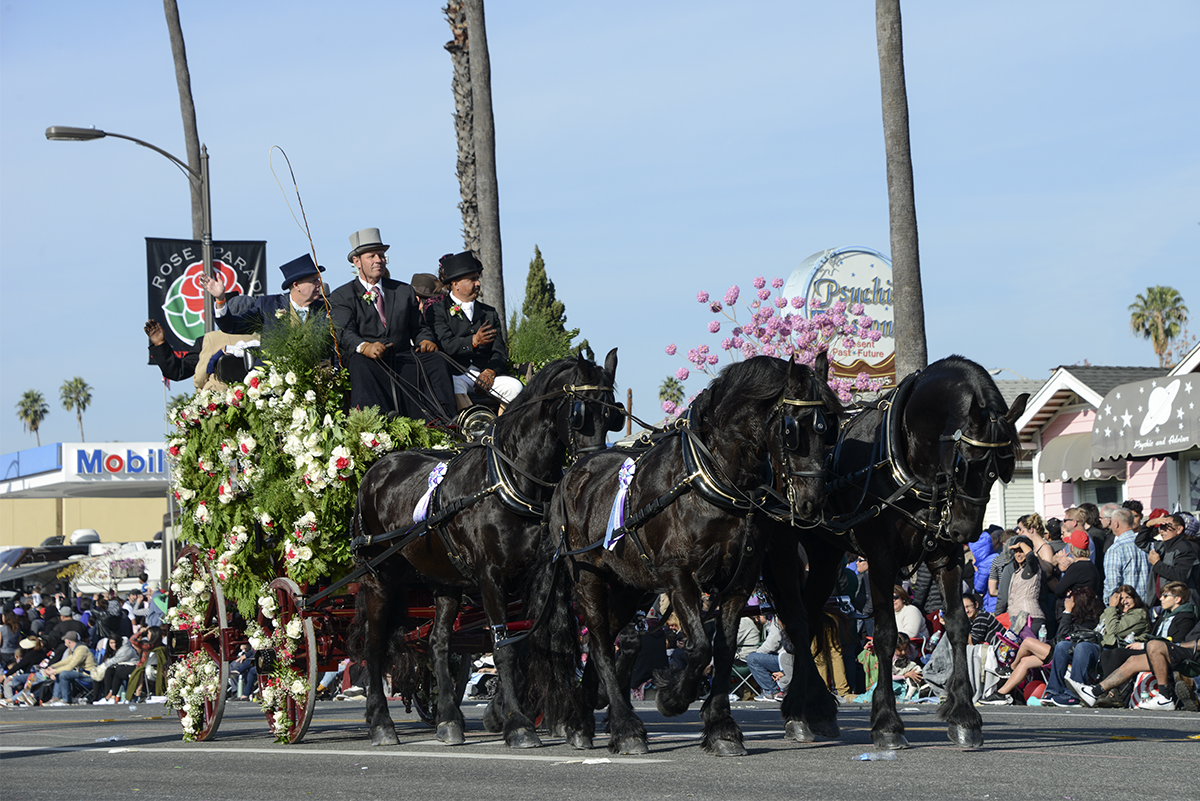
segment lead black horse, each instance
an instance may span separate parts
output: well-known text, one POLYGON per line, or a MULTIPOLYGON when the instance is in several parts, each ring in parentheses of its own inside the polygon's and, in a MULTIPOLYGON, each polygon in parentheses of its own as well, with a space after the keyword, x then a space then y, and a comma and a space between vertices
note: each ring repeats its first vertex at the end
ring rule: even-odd
MULTIPOLYGON (((398 743, 381 682, 391 660, 404 655, 405 593, 413 584, 432 589, 436 610, 428 644, 437 681, 437 738, 449 744, 464 743, 464 721, 449 658, 449 639, 463 593, 478 589, 497 646, 508 639, 506 620, 509 593, 529 592, 529 607, 547 607, 550 614, 571 615, 569 605, 546 599, 547 587, 553 587, 553 543, 547 544, 542 523, 544 506, 567 464, 577 455, 602 448, 608 432, 619 428, 625 414, 615 403, 613 390, 617 358, 614 348, 602 369, 582 357, 552 362, 535 375, 479 444, 454 452, 407 451, 391 454, 369 469, 360 487, 355 518, 357 554, 375 563, 357 595, 357 624, 362 636, 367 665, 366 717, 373 745, 398 743)), ((540 746, 533 722, 523 709, 523 676, 516 670, 517 648, 495 647, 495 663, 500 679, 499 691, 485 723, 503 729, 506 742, 515 748, 540 746)), ((546 668, 574 678, 574 664, 566 654, 562 664, 546 668)))
MULTIPOLYGON (((646 753, 646 729, 631 706, 627 681, 615 664, 613 640, 648 596, 666 591, 687 639, 687 668, 656 680, 658 710, 665 715, 680 715, 697 696, 699 684, 712 657, 712 688, 701 709, 704 748, 719 755, 745 755, 741 731, 730 714, 728 690, 739 618, 760 574, 765 538, 758 521, 771 514, 788 519, 818 519, 824 500, 823 462, 842 407, 825 381, 826 361, 821 356, 817 370, 764 356, 728 366, 694 401, 684 419, 648 450, 612 450, 583 459, 567 472, 550 504, 550 531, 559 534, 570 549, 578 604, 589 628, 589 658, 583 686, 589 711, 584 718, 564 723, 567 731, 584 726, 588 740, 594 723, 589 706, 602 704, 600 688, 609 708, 610 750, 620 753, 646 753), (709 592, 719 616, 714 643, 705 635, 701 600, 709 592)), ((799 573, 791 576, 799 595, 799 573)))
MULTIPOLYGON (((1029 395, 1020 395, 1009 408, 992 379, 980 365, 959 356, 949 356, 906 378, 898 387, 844 425, 831 460, 827 521, 801 538, 810 561, 804 603, 813 619, 831 594, 843 552, 849 551, 867 557, 874 610, 874 647, 885 677, 898 633, 891 598, 899 571, 905 566, 927 563, 945 599, 946 633, 953 651, 953 671, 938 715, 948 723, 949 740, 965 748, 977 748, 983 744, 981 717, 973 705, 965 657, 969 621, 960 602, 965 544, 979 537, 993 482, 1011 480, 1019 447, 1014 422, 1023 412, 1029 395)), ((800 740, 837 735, 836 704, 813 702, 830 696, 823 683, 807 673, 803 681, 792 683, 782 712, 788 721, 788 736, 800 740)), ((889 680, 879 680, 873 695, 871 738, 877 747, 893 749, 908 747, 889 680)))

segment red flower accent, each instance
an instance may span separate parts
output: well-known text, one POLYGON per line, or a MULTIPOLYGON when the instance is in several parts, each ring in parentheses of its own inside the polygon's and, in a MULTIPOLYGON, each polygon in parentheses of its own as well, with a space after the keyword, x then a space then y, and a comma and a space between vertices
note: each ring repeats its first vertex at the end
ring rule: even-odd
POLYGON ((339 457, 336 462, 336 466, 339 471, 347 469, 349 464, 349 459, 345 457, 339 457))
POLYGON ((260 381, 259 376, 253 376, 250 380, 249 385, 253 388, 258 388, 260 381))

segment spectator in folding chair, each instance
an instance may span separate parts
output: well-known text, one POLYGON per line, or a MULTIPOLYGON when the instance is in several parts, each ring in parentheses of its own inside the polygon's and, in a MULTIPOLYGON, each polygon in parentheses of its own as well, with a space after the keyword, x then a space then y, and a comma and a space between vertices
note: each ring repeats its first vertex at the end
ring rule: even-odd
MULTIPOLYGON (((1091 685, 1068 678, 1069 686, 1083 704, 1089 707, 1111 707, 1115 692, 1142 672, 1152 672, 1158 684, 1158 694, 1138 704, 1138 708, 1152 710, 1172 710, 1176 708, 1177 697, 1194 712, 1196 699, 1183 680, 1182 673, 1185 668, 1193 679, 1192 671, 1200 670, 1200 624, 1196 624, 1187 635, 1187 641, 1178 644, 1162 639, 1155 639, 1142 644, 1144 653, 1131 656, 1121 665, 1105 677, 1099 684, 1091 685), (1178 681, 1172 682, 1173 675, 1178 681)), ((1119 706, 1124 706, 1122 694, 1120 701, 1119 706)))
POLYGON ((70 703, 75 687, 85 683, 90 689, 91 675, 97 668, 92 650, 81 641, 81 636, 76 630, 68 630, 62 635, 66 650, 62 659, 46 668, 46 674, 54 683, 50 706, 60 706, 70 703))

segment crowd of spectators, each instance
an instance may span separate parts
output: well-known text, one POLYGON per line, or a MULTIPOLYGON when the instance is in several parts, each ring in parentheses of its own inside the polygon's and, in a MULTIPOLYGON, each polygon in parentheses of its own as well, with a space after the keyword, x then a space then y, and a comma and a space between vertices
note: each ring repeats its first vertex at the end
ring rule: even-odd
POLYGON ((161 701, 164 695, 167 656, 161 623, 166 610, 166 595, 142 576, 143 586, 120 597, 115 591, 70 597, 63 593, 43 593, 38 586, 7 601, 0 624, 0 652, 3 686, 2 706, 52 706, 129 701, 161 701))

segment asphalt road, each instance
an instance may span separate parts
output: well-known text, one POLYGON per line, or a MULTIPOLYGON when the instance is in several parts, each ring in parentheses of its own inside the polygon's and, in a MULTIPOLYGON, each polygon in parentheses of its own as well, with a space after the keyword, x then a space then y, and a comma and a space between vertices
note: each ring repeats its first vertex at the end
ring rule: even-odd
POLYGON ((663 719, 648 702, 637 705, 651 733, 651 752, 639 758, 608 754, 602 734, 594 751, 577 752, 558 740, 546 740, 542 749, 512 751, 478 724, 483 707, 467 704, 468 743, 451 749, 436 742, 429 727, 393 708, 401 745, 374 749, 367 742, 361 701, 319 703, 307 736, 300 745, 274 745, 256 705, 230 703, 216 740, 184 744, 175 714, 159 706, 98 706, 0 710, 0 798, 103 801, 107 799, 231 799, 257 801, 272 799, 680 799, 901 799, 911 801, 1043 798, 1075 801, 1124 799, 1186 801, 1200 795, 1200 714, 983 706, 986 744, 982 751, 963 752, 950 746, 933 705, 901 706, 912 748, 897 753, 894 761, 859 761, 859 754, 871 752, 868 708, 843 707, 841 740, 811 745, 784 742, 777 705, 751 702, 735 704, 735 716, 745 731, 748 757, 718 759, 700 750, 698 704, 678 718, 663 719))

